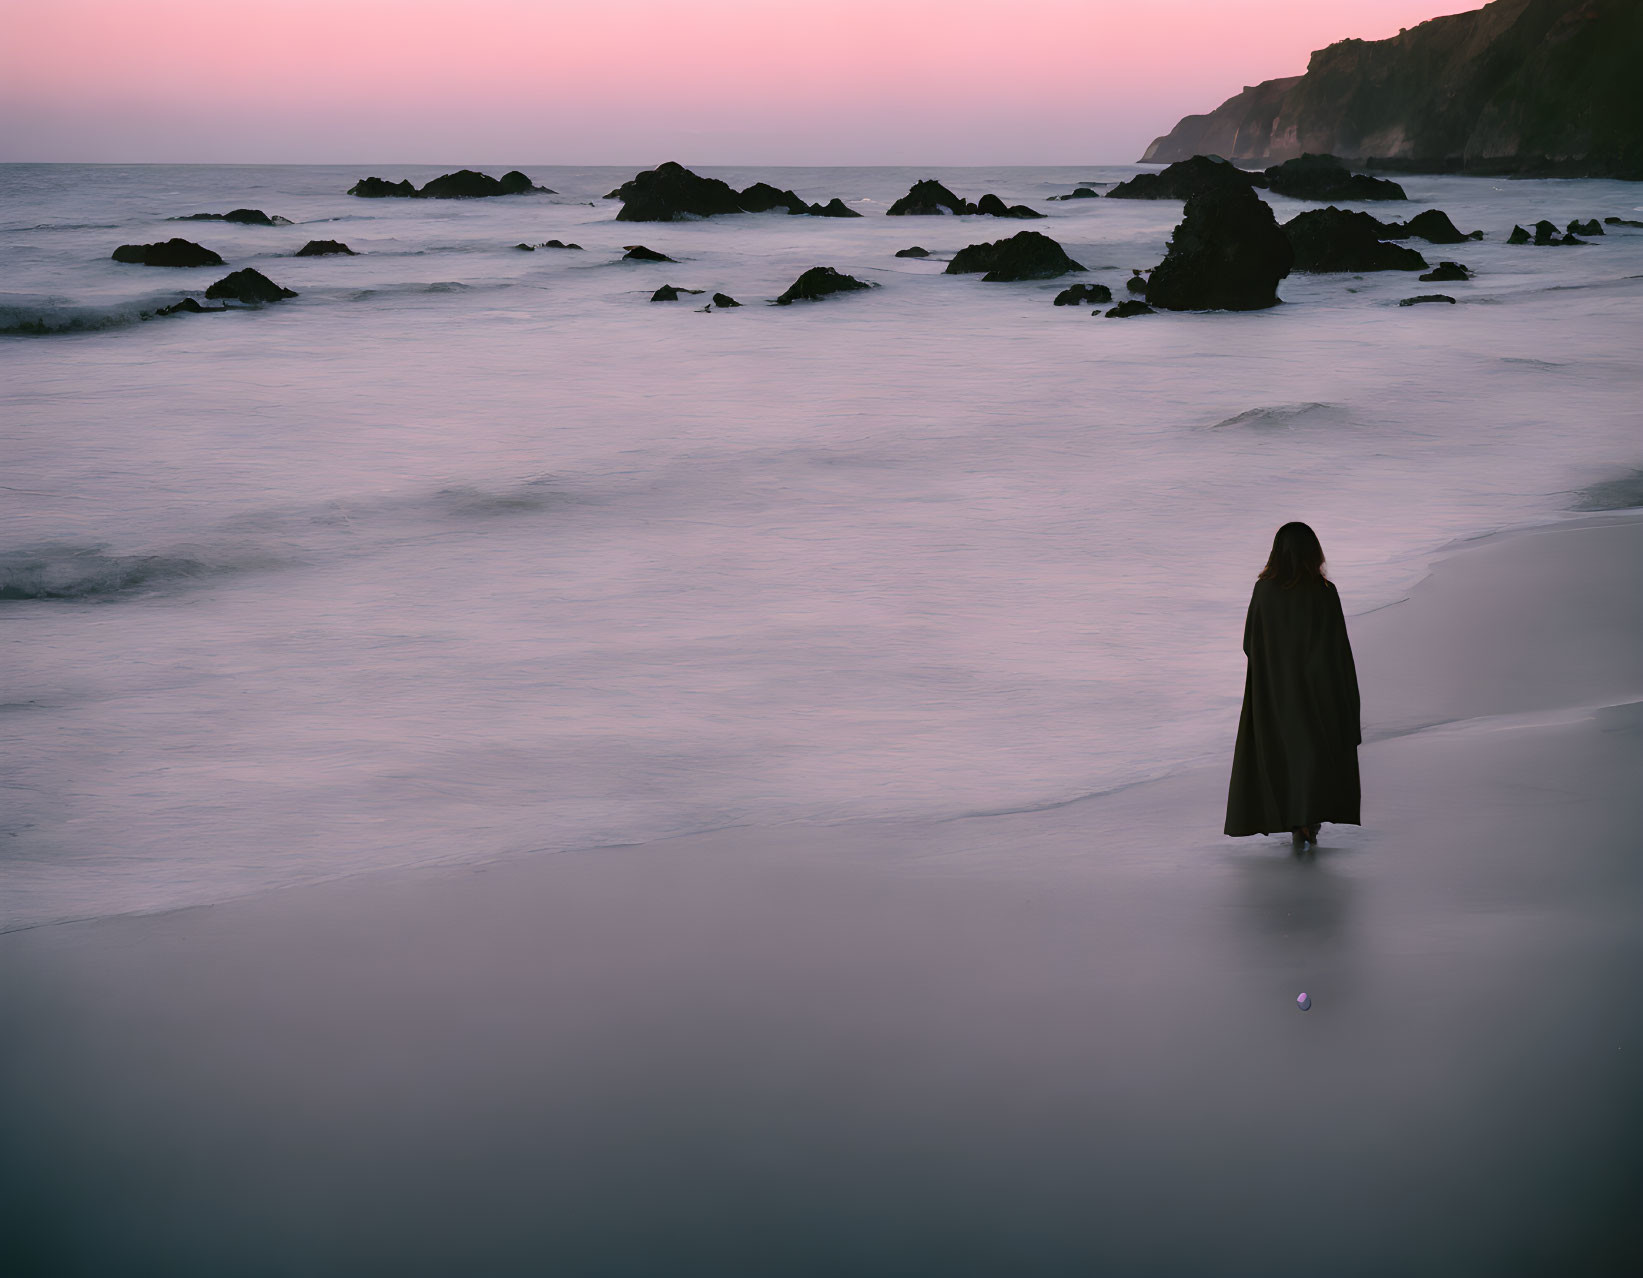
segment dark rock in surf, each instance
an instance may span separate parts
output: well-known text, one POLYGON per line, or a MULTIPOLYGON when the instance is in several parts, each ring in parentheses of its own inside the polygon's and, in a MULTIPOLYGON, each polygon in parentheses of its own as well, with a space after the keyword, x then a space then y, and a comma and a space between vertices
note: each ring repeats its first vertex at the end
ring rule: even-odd
POLYGON ((975 206, 975 213, 982 215, 1007 218, 1028 219, 1043 218, 1047 216, 1024 205, 1006 206, 1000 197, 990 193, 982 196, 975 206))
POLYGON ((1122 302, 1104 313, 1106 318, 1126 318, 1157 313, 1153 308, 1144 302, 1137 299, 1130 299, 1122 302))
POLYGON ((921 259, 930 257, 929 251, 919 246, 914 246, 909 248, 897 251, 894 256, 901 258, 910 258, 921 259))
POLYGON ((293 224, 289 219, 278 216, 270 216, 261 210, 241 208, 225 213, 199 213, 172 218, 171 220, 221 221, 245 225, 280 226, 293 224))
POLYGON ((1605 225, 1619 226, 1623 226, 1632 228, 1643 229, 1643 221, 1626 219, 1615 216, 1609 216, 1604 218, 1605 225))
POLYGON ((310 240, 293 256, 302 257, 310 257, 334 255, 359 255, 344 243, 336 240, 310 240))
POLYGON ((1194 195, 1227 188, 1247 188, 1267 185, 1264 176, 1243 170, 1218 157, 1199 155, 1170 165, 1158 173, 1145 173, 1118 184, 1106 193, 1106 198, 1135 199, 1187 199, 1194 195))
POLYGON ((1429 265, 1418 252, 1382 239, 1388 228, 1369 214, 1330 207, 1304 212, 1282 226, 1294 250, 1293 270, 1311 273, 1360 272, 1387 270, 1427 270, 1429 265))
POLYGON ((1148 284, 1146 277, 1140 269, 1132 269, 1132 275, 1126 282, 1125 286, 1127 291, 1133 294, 1143 295, 1147 292, 1148 284))
POLYGON ((167 241, 149 244, 131 244, 118 246, 111 255, 113 260, 121 263, 168 267, 194 267, 226 264, 224 260, 215 252, 193 242, 175 237, 167 241))
POLYGON ((1438 209, 1424 211, 1402 223, 1393 223, 1385 226, 1382 232, 1385 239, 1400 240, 1417 237, 1436 244, 1454 244, 1482 238, 1482 232, 1466 234, 1459 231, 1447 214, 1438 209))
POLYGON ((1349 201, 1406 200, 1406 194, 1397 182, 1351 173, 1343 162, 1334 155, 1305 154, 1268 168, 1263 172, 1272 193, 1291 198, 1324 202, 1349 201))
POLYGON ((408 180, 393 182, 374 176, 370 176, 360 180, 346 192, 350 195, 363 198, 415 198, 418 193, 414 185, 408 180))
POLYGON ((711 303, 721 309, 737 308, 743 305, 732 297, 721 292, 717 292, 712 295, 711 303))
POLYGON ((532 252, 536 251, 535 246, 528 243, 520 242, 514 246, 516 250, 532 252))
POLYGON ((666 255, 642 245, 624 246, 625 250, 623 260, 657 262, 672 262, 676 260, 666 255))
POLYGON ((1508 236, 1507 243, 1514 245, 1527 244, 1531 242, 1532 238, 1529 232, 1520 225, 1514 225, 1512 232, 1508 236))
POLYGON ((810 204, 808 211, 810 215, 815 216, 833 218, 857 218, 863 216, 859 211, 849 208, 840 197, 834 197, 825 205, 810 204))
POLYGON ((583 246, 575 243, 564 242, 557 239, 552 239, 543 243, 542 248, 551 248, 571 250, 582 250, 583 246))
POLYGON ((842 273, 831 267, 815 267, 804 271, 791 287, 775 300, 776 305, 788 305, 797 300, 816 300, 835 293, 865 290, 876 286, 842 273))
POLYGON ((1568 233, 1574 235, 1596 236, 1605 234, 1602 225, 1594 218, 1586 221, 1572 220, 1566 228, 1568 233))
POLYGON ((1462 282, 1472 278, 1473 272, 1462 264, 1450 261, 1444 261, 1432 270, 1417 277, 1422 282, 1462 282))
POLYGON ((1087 186, 1078 186, 1071 193, 1046 197, 1052 201, 1063 201, 1083 199, 1100 198, 1099 192, 1087 186))
POLYGON ((782 190, 763 182, 758 182, 743 190, 736 198, 739 211, 754 212, 765 212, 778 208, 784 209, 790 214, 801 215, 810 212, 810 206, 791 190, 782 190))
POLYGON ((1146 300, 1155 307, 1171 310, 1255 310, 1277 305, 1277 285, 1291 270, 1296 256, 1288 237, 1278 225, 1269 205, 1250 189, 1228 185, 1190 198, 1186 203, 1182 222, 1175 228, 1164 261, 1154 268, 1145 285, 1146 300))
POLYGON ((1548 220, 1542 219, 1535 224, 1533 243, 1538 246, 1556 246, 1581 244, 1585 242, 1572 235, 1560 235, 1557 226, 1548 220))
POLYGON ((190 297, 184 297, 174 304, 169 306, 160 308, 153 313, 157 316, 167 316, 180 313, 189 313, 193 314, 226 311, 228 306, 209 307, 203 306, 197 299, 190 297))
POLYGON ((416 192, 418 198, 433 199, 460 199, 483 198, 532 193, 553 194, 551 190, 533 185, 526 175, 518 171, 511 171, 498 180, 478 171, 463 169, 431 180, 416 192))
POLYGON ((945 274, 966 274, 983 273, 983 282, 1003 282, 1054 278, 1067 273, 1084 272, 1086 268, 1069 257, 1058 242, 1038 232, 1022 231, 1007 239, 968 246, 957 253, 946 268, 945 274))
POLYGON ((705 291, 701 289, 680 288, 669 285, 663 285, 654 292, 649 301, 654 302, 678 301, 682 294, 698 295, 705 291))
POLYGON ((1111 288, 1103 284, 1081 283, 1070 286, 1058 293, 1054 299, 1054 306, 1070 306, 1104 304, 1112 302, 1111 288))
POLYGON ((363 198, 407 198, 452 199, 484 198, 520 194, 555 194, 550 189, 534 185, 526 175, 519 171, 511 171, 499 180, 477 171, 464 169, 432 179, 418 190, 409 180, 394 182, 372 176, 361 179, 346 193, 363 198))
POLYGON ((671 221, 745 211, 737 192, 722 180, 699 176, 676 162, 669 161, 654 169, 641 172, 613 192, 613 196, 624 202, 616 216, 618 221, 671 221))
POLYGON ((217 281, 207 288, 205 295, 208 300, 230 299, 246 303, 268 303, 299 296, 295 291, 281 287, 254 269, 244 268, 217 281))
POLYGON ((1406 307, 1429 303, 1441 303, 1456 304, 1456 299, 1446 295, 1434 294, 1416 296, 1400 300, 1399 307, 1406 307))
POLYGON ((906 195, 895 201, 887 211, 887 215, 896 216, 963 215, 968 209, 967 203, 935 179, 925 179, 915 183, 906 195))

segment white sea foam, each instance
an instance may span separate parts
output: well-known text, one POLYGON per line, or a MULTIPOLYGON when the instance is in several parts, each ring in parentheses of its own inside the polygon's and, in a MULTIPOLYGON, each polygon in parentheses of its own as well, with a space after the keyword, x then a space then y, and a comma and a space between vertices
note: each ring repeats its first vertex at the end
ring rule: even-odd
MULTIPOLYGON (((1350 612, 1396 599, 1443 544, 1502 526, 1556 516, 1580 489, 1638 466, 1643 232, 1622 229, 1579 251, 1505 245, 1512 224, 1630 213, 1636 193, 1623 183, 1410 178, 1411 208, 1438 207, 1488 240, 1415 249, 1480 272, 1444 291, 1491 305, 1397 308, 1426 287, 1404 274, 1290 277, 1272 312, 1108 320, 1050 302, 1066 281, 992 285, 892 254, 918 242, 938 257, 1023 228, 986 218, 885 218, 881 210, 922 176, 1049 212, 1036 223, 1120 294, 1129 269, 1158 261, 1180 204, 1044 198, 1130 169, 716 170, 871 211, 860 220, 753 215, 679 224, 620 224, 604 195, 633 171, 522 166, 564 200, 362 201, 342 194, 364 169, 9 166, 1 314, 48 336, 0 338, 0 572, 8 652, 0 703, 29 707, 5 767, 0 926, 203 900, 384 866, 641 840, 713 825, 1013 809, 1052 803, 1226 754, 1241 689, 1239 639, 1249 583, 1278 522, 1301 517, 1318 527, 1350 612), (244 206, 293 219, 290 228, 200 223, 189 236, 301 294, 260 310, 136 321, 217 275, 113 264, 115 244, 155 240, 177 212, 244 206), (764 306, 809 266, 830 265, 883 287, 806 306, 764 306), (343 220, 357 257, 291 258, 324 220, 343 220), (730 293, 741 310, 649 303, 661 283, 730 293), (634 242, 680 261, 617 264, 634 242), (584 244, 585 252, 514 251, 552 237, 584 244)), ((377 171, 423 183, 440 169, 377 171)))

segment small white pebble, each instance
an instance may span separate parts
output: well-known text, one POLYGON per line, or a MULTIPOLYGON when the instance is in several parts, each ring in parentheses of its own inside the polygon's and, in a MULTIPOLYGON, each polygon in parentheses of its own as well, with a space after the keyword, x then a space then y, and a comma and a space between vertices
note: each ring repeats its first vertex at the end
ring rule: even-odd
POLYGON ((1299 1009, 1304 1012, 1310 1010, 1311 1005, 1311 1001, 1307 993, 1303 992, 1297 996, 1296 1002, 1299 1009))

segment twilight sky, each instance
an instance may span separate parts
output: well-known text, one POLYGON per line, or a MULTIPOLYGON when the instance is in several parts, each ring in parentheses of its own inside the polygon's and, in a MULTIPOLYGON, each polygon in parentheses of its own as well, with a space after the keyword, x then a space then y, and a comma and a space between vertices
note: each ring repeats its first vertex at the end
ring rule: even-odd
POLYGON ((1183 114, 1209 110, 1248 83, 1304 71, 1310 50, 1344 37, 1382 38, 1433 16, 1479 7, 1483 0, 0 0, 0 160, 209 162, 647 164, 670 158, 696 164, 1128 163, 1183 114))

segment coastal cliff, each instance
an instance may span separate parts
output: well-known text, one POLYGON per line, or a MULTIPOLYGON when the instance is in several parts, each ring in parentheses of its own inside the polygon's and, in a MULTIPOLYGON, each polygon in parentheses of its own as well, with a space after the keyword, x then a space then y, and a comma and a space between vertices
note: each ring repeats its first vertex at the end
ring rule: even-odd
POLYGON ((1636 0, 1494 0, 1480 9, 1433 19, 1383 41, 1343 40, 1313 53, 1306 74, 1250 86, 1210 113, 1186 117, 1148 148, 1142 163, 1170 163, 1204 153, 1266 166, 1310 152, 1333 154, 1370 166, 1411 171, 1544 174, 1643 178, 1643 5, 1636 0))

